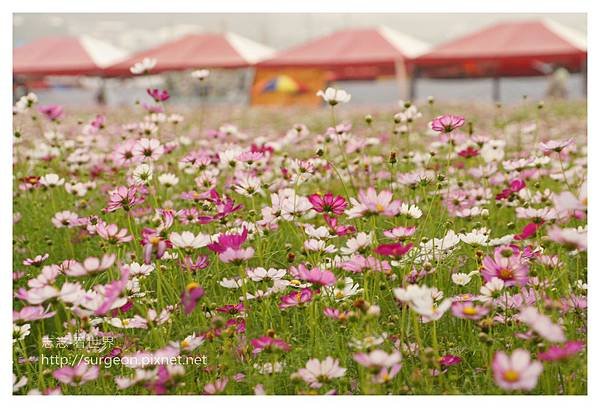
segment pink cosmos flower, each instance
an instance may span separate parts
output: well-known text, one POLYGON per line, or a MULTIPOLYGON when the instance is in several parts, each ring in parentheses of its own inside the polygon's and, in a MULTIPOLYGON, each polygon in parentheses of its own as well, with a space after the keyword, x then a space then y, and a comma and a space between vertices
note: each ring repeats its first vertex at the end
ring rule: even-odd
POLYGON ((240 249, 246 240, 248 235, 248 230, 244 227, 241 234, 220 234, 216 242, 207 245, 208 248, 213 251, 220 254, 224 252, 229 248, 234 249, 240 249))
POLYGON ((99 367, 90 365, 84 362, 80 362, 77 366, 72 367, 68 366, 64 366, 54 371, 52 375, 56 379, 62 383, 70 385, 81 385, 98 378, 99 371, 99 367))
POLYGON ((481 273, 486 282, 490 282, 492 278, 496 277, 504 281, 505 286, 522 285, 526 284, 528 280, 529 266, 527 259, 523 257, 521 252, 518 248, 509 246, 500 246, 495 249, 494 257, 486 256, 483 261, 483 266, 481 273))
POLYGON ((137 141, 133 139, 129 139, 116 147, 112 154, 112 159, 115 166, 119 167, 123 166, 128 166, 138 161, 139 158, 135 156, 133 151, 135 146, 137 145, 137 141))
POLYGON ((46 253, 43 255, 38 255, 33 258, 27 258, 23 261, 23 265, 26 266, 40 266, 47 258, 48 260, 49 255, 50 254, 46 253))
POLYGON ((196 307, 198 300, 203 297, 205 292, 203 288, 199 286, 199 284, 192 282, 186 286, 185 290, 181 293, 181 301, 185 314, 188 315, 192 313, 196 307))
POLYGON ((318 286, 330 286, 336 284, 336 277, 331 271, 317 268, 317 267, 308 270, 304 264, 300 264, 297 268, 293 266, 290 271, 290 274, 296 278, 302 280, 312 283, 318 286))
POLYGON ((383 367, 389 368, 401 362, 402 356, 399 351, 394 351, 389 354, 382 350, 377 349, 368 353, 362 352, 353 354, 353 357, 356 362, 365 367, 372 369, 379 369, 383 367))
POLYGON ((399 226, 392 229, 384 231, 384 236, 389 237, 387 238, 403 239, 411 236, 415 233, 416 229, 416 227, 415 226, 407 227, 399 226))
POLYGON ((537 384, 538 379, 543 369, 542 364, 538 361, 531 361, 530 353, 522 349, 517 349, 509 357, 505 352, 501 351, 496 352, 493 359, 492 366, 494 379, 497 385, 506 390, 532 390, 537 384))
POLYGON ((206 384, 203 390, 204 391, 204 395, 215 395, 220 393, 224 391, 225 388, 228 383, 228 378, 221 378, 216 380, 216 381, 212 383, 206 384))
POLYGON ((382 244, 377 247, 374 251, 376 253, 383 256, 388 256, 397 259, 403 256, 410 251, 414 244, 410 243, 406 245, 399 243, 392 243, 390 244, 382 244))
POLYGON ((568 228, 562 229, 556 226, 551 227, 547 233, 549 239, 564 246, 567 250, 587 251, 587 231, 583 230, 579 230, 574 228, 568 228))
POLYGON ((571 145, 574 144, 574 140, 575 139, 571 138, 565 141, 556 141, 552 140, 547 142, 541 142, 540 147, 544 154, 548 154, 553 152, 560 153, 562 150, 571 145))
POLYGON ((551 346, 544 352, 538 354, 538 359, 544 361, 554 361, 563 360, 577 354, 584 349, 585 346, 583 342, 577 341, 569 341, 561 345, 555 345, 551 346))
POLYGON ((164 254, 168 248, 172 248, 172 244, 167 238, 162 235, 162 231, 160 231, 150 228, 144 228, 142 231, 142 235, 141 244, 143 245, 144 261, 145 264, 150 264, 151 262, 153 253, 157 254, 156 255, 157 259, 161 259, 164 254))
POLYGON ((264 351, 268 352, 276 350, 280 350, 286 352, 290 351, 290 347, 288 343, 280 339, 276 339, 272 337, 268 336, 264 336, 250 340, 253 348, 253 352, 255 355, 260 353, 264 351))
POLYGON ((53 311, 51 312, 42 306, 24 306, 20 311, 13 310, 13 321, 32 321, 45 319, 53 316, 57 313, 53 311))
POLYGON ((443 115, 437 117, 431 122, 431 126, 432 130, 445 134, 450 133, 454 130, 464 125, 465 119, 463 116, 453 115, 443 115))
POLYGON ((489 311, 485 306, 476 305, 470 301, 465 302, 454 302, 451 308, 453 315, 459 318, 474 320, 478 320, 485 316, 489 311))
POLYGON ((307 383, 312 388, 318 389, 322 387, 324 383, 336 378, 339 378, 344 376, 346 372, 346 368, 341 367, 338 360, 328 356, 322 362, 317 359, 311 359, 307 362, 305 367, 300 369, 295 373, 291 375, 291 379, 300 379, 307 383))
POLYGON ((370 186, 366 191, 360 190, 358 194, 358 200, 353 197, 349 199, 353 206, 350 210, 347 211, 349 218, 355 218, 367 215, 383 215, 388 217, 392 217, 398 214, 401 208, 401 201, 397 200, 392 200, 393 196, 391 191, 385 190, 377 193, 375 189, 370 186))
POLYGON ((59 119, 63 116, 64 111, 62 106, 58 105, 44 105, 38 107, 38 111, 46 116, 49 120, 54 121, 58 120, 59 119))
POLYGON ((158 139, 154 139, 142 138, 134 145, 132 149, 132 153, 136 161, 156 161, 163 155, 165 150, 163 146, 158 139))
POLYGON ((100 272, 106 270, 111 267, 114 263, 116 259, 116 254, 105 254, 101 259, 96 257, 89 257, 84 260, 83 263, 75 262, 77 261, 70 262, 64 270, 65 275, 70 276, 83 276, 94 273, 100 272))
POLYGON ((102 238, 113 244, 130 242, 134 237, 128 234, 128 230, 124 228, 120 229, 116 224, 108 224, 102 221, 96 225, 96 233, 102 238))
POLYGON ((191 256, 185 256, 183 260, 180 265, 191 272, 196 272, 200 270, 205 269, 209 266, 209 260, 207 256, 203 255, 196 256, 196 260, 193 260, 191 256))
POLYGON ((103 297, 103 301, 100 305, 94 312, 96 315, 100 316, 104 314, 111 309, 118 299, 119 297, 126 287, 128 281, 129 275, 129 269, 125 267, 120 269, 121 275, 119 280, 113 281, 108 284, 104 286, 95 286, 97 292, 101 293, 103 297))
POLYGON ((336 215, 340 215, 343 214, 347 206, 347 202, 343 197, 339 195, 335 196, 329 192, 322 196, 318 194, 313 194, 308 197, 308 199, 313 206, 314 210, 320 213, 328 213, 330 212, 336 215))
POLYGON ((160 90, 155 88, 153 89, 148 88, 147 91, 148 95, 149 95, 153 98, 155 102, 163 102, 169 99, 170 96, 168 90, 164 89, 165 90, 160 90))
POLYGON ((121 208, 128 213, 135 205, 144 202, 144 198, 139 187, 135 185, 131 186, 120 186, 110 192, 107 207, 103 210, 106 212, 113 212, 121 208))
POLYGON ((337 218, 328 216, 327 214, 323 214, 324 218, 326 222, 330 229, 335 235, 340 236, 348 235, 356 232, 356 228, 351 225, 339 225, 337 218))
POLYGON ((279 307, 281 310, 301 305, 311 301, 313 297, 313 291, 308 288, 304 288, 299 291, 293 291, 288 294, 281 297, 279 307))
POLYGON ((359 255, 355 255, 347 261, 341 263, 340 266, 344 270, 355 273, 361 273, 369 270, 381 272, 387 272, 392 270, 391 265, 386 261, 381 261, 372 256, 366 257, 359 255))

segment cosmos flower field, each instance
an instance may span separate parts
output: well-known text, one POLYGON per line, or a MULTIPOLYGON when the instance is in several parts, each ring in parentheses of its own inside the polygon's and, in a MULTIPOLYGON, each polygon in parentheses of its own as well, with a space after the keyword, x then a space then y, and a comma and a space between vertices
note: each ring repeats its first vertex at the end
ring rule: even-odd
POLYGON ((13 282, 13 366, 15 394, 207 394, 587 394, 587 189, 586 111, 584 102, 523 102, 515 106, 443 105, 431 99, 419 105, 403 103, 394 109, 357 109, 344 91, 330 89, 321 93, 325 106, 319 109, 183 108, 171 103, 168 90, 154 90, 135 107, 98 112, 48 105, 34 95, 23 97, 14 107, 13 282))

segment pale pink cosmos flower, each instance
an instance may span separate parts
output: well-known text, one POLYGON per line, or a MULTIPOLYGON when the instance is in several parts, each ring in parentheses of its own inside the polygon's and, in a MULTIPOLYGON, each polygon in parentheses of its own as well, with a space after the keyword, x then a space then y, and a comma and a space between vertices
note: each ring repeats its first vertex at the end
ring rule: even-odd
POLYGON ((401 362, 402 356, 399 351, 394 351, 388 354, 388 353, 380 349, 376 349, 368 353, 361 352, 359 353, 355 353, 353 357, 356 362, 365 367, 373 369, 379 369, 384 367, 389 368, 401 362))
POLYGON ((223 392, 229 380, 225 377, 226 378, 220 378, 216 380, 216 381, 212 383, 206 384, 203 390, 204 391, 204 395, 215 395, 220 393, 223 392))
POLYGON ((98 378, 99 370, 99 366, 89 365, 83 361, 74 367, 65 366, 58 369, 53 372, 53 377, 62 383, 70 385, 81 385, 98 378))
POLYGON ((102 221, 97 224, 96 229, 97 234, 102 238, 106 240, 111 244, 122 243, 130 242, 134 237, 128 234, 128 230, 124 228, 120 229, 116 224, 108 224, 102 221))
POLYGON ((518 320, 524 323, 546 340, 552 342, 562 342, 566 341, 566 337, 564 333, 563 329, 560 325, 553 323, 549 317, 542 314, 535 307, 529 306, 521 310, 521 311, 517 316, 518 320))
POLYGON ((78 225, 79 216, 77 214, 70 211, 62 211, 56 213, 52 219, 53 225, 57 228, 70 228, 78 225))
POLYGON ((490 282, 492 278, 496 277, 504 281, 505 286, 521 285, 526 284, 528 280, 529 266, 527 259, 523 257, 519 249, 513 246, 500 246, 495 249, 494 257, 486 256, 482 263, 483 266, 481 274, 486 282, 490 282))
POLYGON ((75 262, 70 262, 67 266, 64 271, 65 275, 70 276, 82 276, 99 272, 106 270, 111 267, 114 263, 116 259, 116 254, 105 254, 101 259, 96 257, 89 257, 84 260, 83 263, 75 262))
POLYGON ((13 321, 31 321, 45 319, 54 316, 56 312, 52 311, 51 313, 48 308, 44 308, 43 306, 24 306, 20 311, 13 310, 13 321))
POLYGON ((415 232, 417 227, 413 226, 407 227, 399 226, 393 228, 389 230, 385 230, 384 232, 384 236, 395 239, 403 239, 412 236, 415 232))
POLYGON ((305 367, 300 369, 295 373, 291 375, 291 379, 300 379, 307 383, 312 388, 318 389, 322 386, 324 382, 327 382, 333 379, 340 378, 344 376, 346 372, 346 368, 341 367, 338 360, 328 356, 322 361, 315 358, 311 359, 307 362, 305 367))
POLYGON ((355 218, 367 215, 383 215, 388 217, 392 217, 396 215, 400 212, 402 204, 400 200, 393 200, 393 196, 391 191, 385 190, 377 193, 375 189, 370 186, 367 191, 361 190, 358 194, 358 200, 352 197, 349 199, 353 207, 345 212, 351 218, 355 218))
POLYGON ((568 228, 562 229, 554 225, 553 227, 549 228, 547 234, 549 239, 563 245, 567 250, 587 251, 587 231, 574 228, 568 228))
POLYGON ((300 264, 297 268, 293 266, 290 270, 290 274, 296 278, 302 280, 312 283, 319 286, 330 286, 335 284, 336 278, 334 274, 330 271, 325 269, 321 269, 316 267, 309 270, 304 264, 300 264))
POLYGON ((478 320, 485 316, 489 311, 485 306, 476 305, 470 301, 465 302, 457 302, 453 303, 451 309, 454 316, 465 319, 474 320, 478 320))
POLYGON ((135 145, 132 150, 133 156, 137 159, 141 161, 155 161, 159 159, 164 153, 164 148, 158 139, 141 138, 135 145))
POLYGON ((493 359, 492 366, 494 379, 497 385, 506 390, 531 390, 537 385, 538 379, 543 369, 542 363, 538 361, 531 361, 530 353, 522 349, 517 349, 509 357, 505 352, 501 351, 496 352, 493 359))
POLYGON ((574 138, 569 139, 564 141, 556 141, 552 140, 545 142, 541 142, 540 145, 541 150, 546 154, 554 152, 559 153, 564 149, 570 145, 574 144, 574 138))

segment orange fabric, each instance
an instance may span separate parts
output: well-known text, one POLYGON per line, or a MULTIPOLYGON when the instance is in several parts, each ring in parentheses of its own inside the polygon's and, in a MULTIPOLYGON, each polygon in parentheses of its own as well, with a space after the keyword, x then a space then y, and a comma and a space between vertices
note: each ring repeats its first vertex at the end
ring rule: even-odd
POLYGON ((319 69, 305 68, 285 68, 279 69, 257 68, 251 92, 251 105, 278 106, 301 106, 314 107, 322 105, 322 98, 315 95, 317 91, 325 88, 327 84, 328 72, 319 69), (286 75, 302 86, 302 91, 294 93, 271 91, 264 91, 267 84, 280 75, 286 75))

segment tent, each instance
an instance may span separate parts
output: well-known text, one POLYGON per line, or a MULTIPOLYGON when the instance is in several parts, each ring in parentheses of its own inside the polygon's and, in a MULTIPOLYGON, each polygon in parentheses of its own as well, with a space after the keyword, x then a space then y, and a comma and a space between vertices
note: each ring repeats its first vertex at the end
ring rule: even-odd
POLYGON ((428 47, 425 43, 386 27, 373 28, 351 29, 334 32, 329 35, 315 39, 276 54, 273 58, 261 62, 256 65, 260 68, 317 68, 329 71, 331 80, 361 79, 374 79, 380 76, 389 75, 395 75, 397 64, 409 58, 413 58, 426 51, 428 47))
POLYGON ((137 53, 128 58, 113 65, 105 71, 108 76, 128 76, 132 75, 129 69, 136 63, 146 58, 156 59, 157 63, 151 72, 158 73, 169 71, 178 71, 201 68, 247 68, 262 60, 271 56, 274 51, 270 48, 238 35, 231 33, 220 34, 208 33, 186 35, 176 40, 168 42, 151 49, 137 53))
POLYGON ((494 78, 494 99, 499 99, 499 77, 536 76, 549 75, 559 66, 573 72, 581 72, 586 70, 587 51, 585 35, 550 20, 540 20, 538 21, 506 22, 493 25, 448 42, 438 45, 428 52, 410 61, 408 65, 413 78, 423 77, 432 78, 494 78))
POLYGON ((402 82, 405 78, 405 61, 419 55, 428 49, 428 45, 416 39, 385 27, 341 30, 325 36, 317 38, 278 53, 274 56, 257 64, 257 78, 253 92, 253 104, 280 104, 284 98, 286 103, 293 104, 294 99, 289 95, 279 95, 262 92, 257 88, 264 87, 264 81, 272 80, 280 75, 285 75, 299 82, 308 82, 307 77, 318 75, 318 80, 310 81, 312 85, 307 95, 297 95, 296 100, 301 104, 319 105, 320 101, 315 95, 316 91, 324 86, 329 81, 352 80, 371 80, 379 78, 397 76, 402 82))
POLYGON ((13 54, 13 75, 18 76, 40 77, 51 75, 59 76, 74 75, 102 75, 104 68, 125 57, 125 52, 105 42, 86 36, 72 37, 66 36, 64 37, 46 37, 14 49, 13 54))

